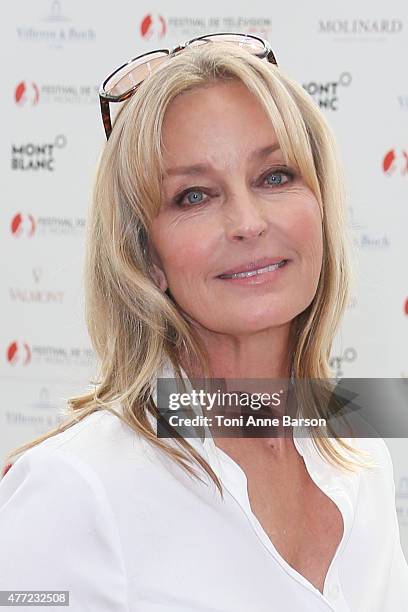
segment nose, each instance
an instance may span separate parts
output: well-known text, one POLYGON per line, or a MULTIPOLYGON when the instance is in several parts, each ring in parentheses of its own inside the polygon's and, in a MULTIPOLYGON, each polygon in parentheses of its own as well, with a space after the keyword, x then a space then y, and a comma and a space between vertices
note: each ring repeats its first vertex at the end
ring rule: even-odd
POLYGON ((228 239, 232 241, 240 241, 254 238, 262 234, 266 229, 268 224, 264 216, 263 205, 253 196, 246 192, 242 192, 230 197, 229 205, 227 207, 225 226, 228 239))

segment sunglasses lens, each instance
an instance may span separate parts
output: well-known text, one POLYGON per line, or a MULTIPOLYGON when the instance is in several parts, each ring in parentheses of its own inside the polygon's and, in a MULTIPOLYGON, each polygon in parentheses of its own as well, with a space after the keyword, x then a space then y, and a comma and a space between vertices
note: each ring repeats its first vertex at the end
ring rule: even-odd
POLYGON ((215 34, 213 35, 209 35, 197 40, 193 41, 189 46, 199 46, 205 44, 209 41, 220 41, 233 43, 245 48, 250 52, 254 54, 262 53, 265 49, 264 45, 262 41, 257 39, 250 36, 241 35, 237 34, 215 34))
POLYGON ((168 56, 165 52, 160 51, 148 54, 136 59, 123 67, 109 78, 104 87, 105 92, 112 96, 120 96, 127 92, 140 83, 159 67, 168 56))

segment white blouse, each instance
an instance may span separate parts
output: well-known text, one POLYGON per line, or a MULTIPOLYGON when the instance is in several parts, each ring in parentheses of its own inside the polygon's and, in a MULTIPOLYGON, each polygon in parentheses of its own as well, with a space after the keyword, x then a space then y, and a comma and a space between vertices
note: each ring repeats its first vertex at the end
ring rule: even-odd
POLYGON ((189 442, 205 457, 222 482, 226 496, 222 500, 212 480, 202 471, 204 483, 188 475, 162 452, 154 448, 108 411, 101 410, 24 453, 0 481, 0 591, 70 591, 70 612, 329 612, 406 612, 408 608, 408 566, 402 551, 396 512, 392 461, 384 440, 365 438, 354 439, 353 443, 373 453, 379 465, 376 470, 347 474, 325 462, 315 450, 311 439, 294 436, 294 443, 315 483, 337 504, 343 516, 344 534, 327 573, 323 594, 282 558, 251 510, 245 473, 232 458, 215 445, 211 437, 202 440, 189 438, 189 442))

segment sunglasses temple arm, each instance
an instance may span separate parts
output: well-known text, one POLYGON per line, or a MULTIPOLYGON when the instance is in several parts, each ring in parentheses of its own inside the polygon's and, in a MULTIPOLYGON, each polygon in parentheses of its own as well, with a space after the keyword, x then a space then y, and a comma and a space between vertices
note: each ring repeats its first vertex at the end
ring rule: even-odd
POLYGON ((278 66, 278 64, 275 56, 272 50, 271 49, 268 53, 267 58, 267 60, 271 63, 276 64, 274 65, 278 66))
POLYGON ((110 114, 109 101, 104 98, 100 95, 100 105, 103 123, 107 139, 109 139, 109 137, 112 131, 112 127, 110 114))

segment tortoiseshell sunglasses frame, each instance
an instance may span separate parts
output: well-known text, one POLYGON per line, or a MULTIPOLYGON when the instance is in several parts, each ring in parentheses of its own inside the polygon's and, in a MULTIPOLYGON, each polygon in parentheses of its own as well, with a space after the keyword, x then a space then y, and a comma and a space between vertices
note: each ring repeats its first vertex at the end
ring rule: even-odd
MULTIPOLYGON (((99 90, 99 96, 102 119, 107 140, 108 140, 112 131, 112 125, 109 102, 122 102, 130 98, 143 81, 141 81, 127 91, 117 96, 113 96, 105 91, 105 86, 115 74, 133 62, 144 57, 160 52, 166 54, 168 59, 185 49, 195 41, 207 39, 212 42, 222 42, 215 40, 218 36, 241 36, 245 39, 252 38, 263 44, 263 50, 259 53, 251 53, 261 59, 266 59, 271 63, 278 65, 274 54, 267 40, 251 34, 228 32, 218 32, 193 38, 183 43, 176 46, 172 49, 158 49, 144 53, 130 60, 119 67, 104 80, 99 90)), ((232 41, 226 41, 232 44, 236 43, 232 41)))

